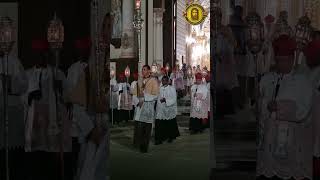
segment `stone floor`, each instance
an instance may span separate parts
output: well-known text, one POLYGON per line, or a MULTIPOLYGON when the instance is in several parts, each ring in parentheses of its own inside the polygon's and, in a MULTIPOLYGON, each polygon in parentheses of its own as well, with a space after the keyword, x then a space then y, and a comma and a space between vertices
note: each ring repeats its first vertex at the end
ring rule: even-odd
MULTIPOLYGON (((157 146, 150 144, 150 152, 146 154, 141 154, 132 148, 133 122, 112 128, 111 137, 111 179, 116 180, 129 179, 133 180, 137 179, 144 180, 160 180, 168 179, 181 180, 195 179, 204 180, 209 179, 209 131, 198 135, 189 135, 187 130, 189 117, 188 113, 189 109, 181 103, 179 109, 179 115, 177 119, 179 125, 181 136, 174 142, 170 144, 164 144, 157 146)), ((237 115, 226 117, 224 120, 215 120, 215 134, 216 150, 217 168, 214 174, 214 179, 218 180, 222 179, 253 180, 254 178, 256 154, 255 149, 256 123, 250 110, 240 111, 237 115)))

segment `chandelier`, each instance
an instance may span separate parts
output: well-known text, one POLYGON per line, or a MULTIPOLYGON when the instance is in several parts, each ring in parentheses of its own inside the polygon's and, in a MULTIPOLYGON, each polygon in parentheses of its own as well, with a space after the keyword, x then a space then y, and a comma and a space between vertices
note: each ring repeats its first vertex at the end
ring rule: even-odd
POLYGON ((0 50, 6 54, 9 54, 16 40, 15 33, 15 29, 13 26, 13 21, 11 18, 7 17, 1 17, 0 20, 0 50))

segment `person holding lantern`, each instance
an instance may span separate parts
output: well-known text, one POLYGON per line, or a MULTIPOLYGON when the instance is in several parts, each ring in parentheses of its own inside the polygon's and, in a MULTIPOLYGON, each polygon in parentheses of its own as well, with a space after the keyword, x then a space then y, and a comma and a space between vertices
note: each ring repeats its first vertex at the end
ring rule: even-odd
POLYGON ((320 179, 320 55, 319 51, 320 47, 320 39, 315 39, 309 43, 304 49, 304 53, 306 57, 306 63, 308 67, 308 74, 309 78, 312 82, 314 92, 313 103, 312 119, 314 126, 313 124, 314 130, 313 128, 314 135, 313 142, 314 146, 314 150, 313 154, 314 158, 314 165, 313 169, 314 179, 320 179))
POLYGON ((123 121, 124 119, 127 123, 129 121, 130 117, 130 112, 132 109, 132 97, 131 92, 130 85, 127 81, 124 73, 121 73, 119 76, 119 80, 120 82, 118 84, 119 90, 118 88, 119 96, 118 103, 119 117, 119 121, 123 121))
POLYGON ((171 75, 170 73, 170 78, 172 82, 172 84, 175 88, 176 89, 178 94, 178 98, 181 98, 183 95, 184 86, 183 82, 184 84, 183 78, 183 74, 182 69, 181 71, 178 63, 175 68, 173 68, 171 75))
POLYGON ((119 116, 118 105, 119 91, 119 87, 116 79, 115 72, 116 71, 112 70, 111 71, 110 77, 111 75, 110 84, 110 109, 109 113, 112 117, 109 119, 113 122, 116 121, 117 124, 119 124, 119 116))
POLYGON ((217 97, 219 97, 217 100, 217 109, 218 107, 217 113, 221 116, 229 113, 233 113, 236 105, 236 93, 239 86, 235 66, 234 52, 234 48, 236 44, 236 41, 233 36, 231 28, 227 27, 222 24, 222 14, 221 9, 213 13, 216 28, 214 28, 212 33, 214 34, 216 41, 216 77, 217 97))
POLYGON ((67 79, 67 84, 65 100, 68 102, 69 114, 72 115, 72 127, 71 131, 72 141, 73 161, 72 159, 73 174, 77 173, 76 172, 77 164, 81 145, 86 137, 94 126, 87 111, 87 91, 86 93, 87 85, 87 79, 86 79, 89 56, 90 56, 91 40, 90 38, 82 38, 75 41, 75 46, 77 53, 77 59, 78 61, 71 65, 68 70, 67 79))
POLYGON ((170 143, 180 135, 176 119, 177 111, 177 96, 175 88, 173 86, 169 85, 169 77, 167 76, 163 76, 162 79, 162 84, 160 88, 160 92, 156 106, 156 110, 155 131, 155 145, 163 144, 162 143, 167 140, 170 143))
POLYGON ((134 117, 134 113, 136 108, 139 103, 139 99, 138 99, 137 95, 133 95, 138 93, 134 92, 136 91, 138 83, 139 75, 136 71, 133 75, 134 80, 131 84, 130 90, 132 97, 132 109, 131 114, 132 118, 131 116, 132 120, 134 117))
POLYGON ((280 35, 273 43, 273 47, 275 55, 276 68, 276 72, 270 72, 261 78, 259 91, 260 97, 259 102, 260 108, 259 121, 260 125, 259 132, 259 140, 257 164, 257 174, 258 179, 294 179, 298 180, 305 179, 312 179, 312 162, 313 144, 312 139, 313 137, 311 115, 313 92, 312 85, 308 77, 303 74, 295 73, 294 66, 294 54, 297 45, 293 39, 286 35, 280 35))
POLYGON ((66 79, 64 73, 58 69, 56 73, 54 68, 49 63, 47 51, 48 51, 48 45, 47 41, 41 40, 34 40, 32 43, 32 48, 34 52, 36 62, 33 68, 26 71, 27 76, 28 88, 25 98, 26 109, 25 136, 25 151, 29 153, 32 171, 32 179, 49 179, 47 178, 57 179, 58 169, 57 171, 59 159, 58 161, 57 155, 61 150, 61 146, 65 147, 63 152, 71 152, 72 140, 70 134, 71 121, 69 121, 66 109, 64 105, 63 98, 66 88, 66 79), (63 133, 61 136, 62 131, 61 126, 64 125, 63 133), (41 172, 37 171, 42 168, 41 172), (53 162, 49 164, 46 162, 53 162), (49 166, 42 166, 45 164, 49 166))
POLYGON ((24 179, 24 162, 24 152, 24 107, 22 102, 21 97, 26 91, 28 86, 27 81, 26 75, 23 67, 19 59, 12 54, 5 55, 5 52, 0 50, 0 115, 1 113, 0 122, 0 179, 6 179, 5 156, 6 156, 5 149, 6 147, 4 139, 5 125, 5 121, 3 118, 5 108, 3 102, 5 93, 4 92, 5 83, 6 83, 8 95, 7 98, 8 103, 6 109, 8 121, 8 132, 9 168, 9 173, 10 179, 24 179))
POLYGON ((203 77, 202 73, 196 73, 195 77, 196 81, 195 83, 191 88, 191 109, 189 125, 190 134, 202 133, 204 129, 203 123, 203 119, 209 118, 208 117, 208 99, 207 101, 208 95, 208 90, 207 86, 203 81, 203 77))
POLYGON ((148 151, 149 143, 151 135, 152 126, 154 122, 155 112, 155 104, 157 100, 159 93, 159 84, 156 78, 151 77, 151 69, 149 65, 144 65, 142 70, 143 82, 141 87, 137 85, 137 89, 133 95, 136 95, 139 99, 139 103, 136 108, 134 120, 135 120, 134 137, 134 141, 133 143, 135 147, 139 148, 141 153, 147 153, 148 151))

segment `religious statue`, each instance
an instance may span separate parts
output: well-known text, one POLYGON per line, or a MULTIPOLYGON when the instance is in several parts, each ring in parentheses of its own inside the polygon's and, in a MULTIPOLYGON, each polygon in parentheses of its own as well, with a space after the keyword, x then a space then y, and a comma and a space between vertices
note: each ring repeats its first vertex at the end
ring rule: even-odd
POLYGON ((113 39, 120 39, 122 34, 122 13, 121 8, 122 10, 121 4, 121 0, 112 0, 111 4, 112 8, 113 21, 112 38, 113 39))

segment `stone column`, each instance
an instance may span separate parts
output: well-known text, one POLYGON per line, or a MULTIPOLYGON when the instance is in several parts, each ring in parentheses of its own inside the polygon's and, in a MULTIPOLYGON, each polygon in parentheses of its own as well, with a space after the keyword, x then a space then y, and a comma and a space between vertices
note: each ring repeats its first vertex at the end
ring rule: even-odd
POLYGON ((154 28, 154 39, 154 58, 158 64, 163 65, 163 17, 164 9, 162 8, 155 8, 153 9, 154 17, 153 15, 154 22, 153 20, 154 28))
POLYGON ((121 53, 120 58, 133 58, 135 57, 134 42, 134 30, 133 26, 134 6, 134 0, 123 0, 122 3, 122 23, 123 31, 121 41, 121 53))

